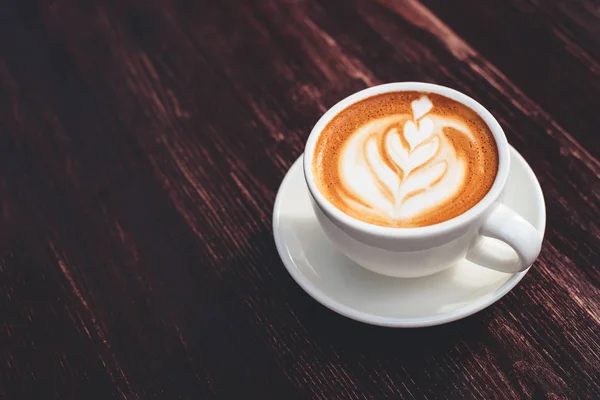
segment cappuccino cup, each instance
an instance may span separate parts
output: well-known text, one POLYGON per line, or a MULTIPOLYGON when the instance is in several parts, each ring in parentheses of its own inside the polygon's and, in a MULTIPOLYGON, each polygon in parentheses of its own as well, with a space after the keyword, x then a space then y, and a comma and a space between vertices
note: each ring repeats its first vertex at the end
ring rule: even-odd
POLYGON ((542 235, 528 222, 501 202, 509 174, 510 164, 509 146, 505 134, 497 121, 481 104, 456 90, 428 83, 402 82, 375 86, 349 96, 332 107, 318 121, 310 133, 303 157, 303 167, 312 205, 320 225, 333 244, 346 256, 363 267, 379 274, 403 278, 420 277, 440 272, 465 258, 481 266, 508 273, 515 273, 527 269, 536 259, 541 249, 542 235), (498 257, 484 243, 483 236, 502 241, 514 250, 514 258, 498 257))

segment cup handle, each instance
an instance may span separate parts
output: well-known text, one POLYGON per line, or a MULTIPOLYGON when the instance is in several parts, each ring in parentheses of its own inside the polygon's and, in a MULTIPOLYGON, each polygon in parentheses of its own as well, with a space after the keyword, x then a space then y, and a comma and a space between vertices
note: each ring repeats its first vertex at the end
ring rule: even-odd
POLYGON ((466 258, 470 261, 485 267, 503 272, 514 273, 526 270, 535 260, 540 253, 542 241, 542 235, 528 222, 514 211, 502 204, 498 204, 495 209, 489 213, 479 231, 480 235, 498 239, 512 247, 517 254, 518 260, 514 257, 509 260, 493 255, 490 251, 485 249, 486 246, 479 241, 467 252, 466 258))

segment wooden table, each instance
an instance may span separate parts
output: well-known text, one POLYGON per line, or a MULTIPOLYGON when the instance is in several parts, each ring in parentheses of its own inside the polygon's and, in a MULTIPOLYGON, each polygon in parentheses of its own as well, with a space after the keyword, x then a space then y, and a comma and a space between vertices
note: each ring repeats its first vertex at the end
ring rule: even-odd
POLYGON ((256 0, 179 0, 35 1, 7 0, 0 2, 0 398, 147 399, 324 399, 439 398, 516 399, 600 398, 600 4, 596 1, 482 0, 256 0), (349 94, 377 83, 408 80, 434 82, 456 88, 479 100, 498 118, 513 146, 530 162, 542 185, 547 201, 548 224, 542 254, 527 277, 500 302, 465 320, 436 328, 401 330, 367 326, 335 314, 313 300, 296 285, 281 263, 272 238, 271 213, 277 187, 292 162, 300 155, 311 127, 326 109, 349 94))

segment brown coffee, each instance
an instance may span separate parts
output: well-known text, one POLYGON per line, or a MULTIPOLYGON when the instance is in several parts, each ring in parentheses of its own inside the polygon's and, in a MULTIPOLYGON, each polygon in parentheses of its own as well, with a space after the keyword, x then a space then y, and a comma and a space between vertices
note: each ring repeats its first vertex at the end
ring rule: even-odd
POLYGON ((491 188, 498 170, 498 151, 493 135, 485 122, 475 111, 461 103, 438 94, 408 91, 386 93, 367 98, 344 109, 329 122, 317 140, 312 166, 317 185, 322 194, 336 207, 350 216, 372 224, 393 227, 417 227, 435 224, 451 219, 467 211, 480 201, 491 188))

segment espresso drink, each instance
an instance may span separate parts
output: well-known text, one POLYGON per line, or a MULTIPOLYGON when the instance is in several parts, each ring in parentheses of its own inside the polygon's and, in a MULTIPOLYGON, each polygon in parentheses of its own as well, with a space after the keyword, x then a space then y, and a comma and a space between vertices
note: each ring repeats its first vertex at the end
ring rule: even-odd
POLYGON ((488 126, 476 112, 461 103, 437 94, 409 91, 380 94, 358 102, 341 111, 324 129, 317 141, 312 168, 319 190, 334 206, 352 217, 373 224, 392 227, 419 227, 439 223, 460 215, 478 203, 490 189, 495 179, 498 168, 498 152, 494 138, 488 126))

